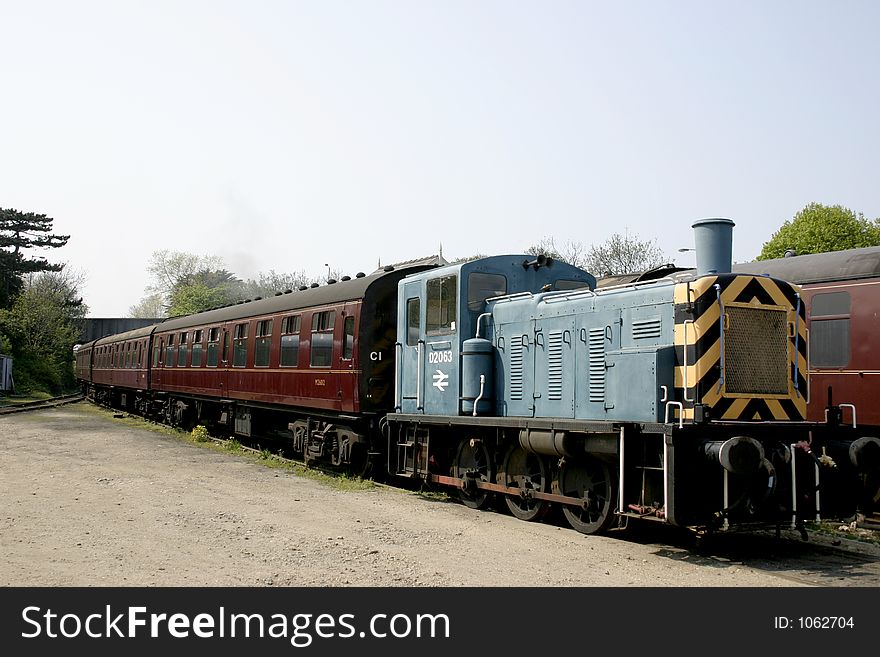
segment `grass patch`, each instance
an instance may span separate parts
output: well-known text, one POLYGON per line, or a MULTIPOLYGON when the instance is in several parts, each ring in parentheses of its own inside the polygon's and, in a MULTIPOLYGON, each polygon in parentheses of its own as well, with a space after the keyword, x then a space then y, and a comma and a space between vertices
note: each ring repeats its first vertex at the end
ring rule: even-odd
POLYGON ((229 454, 262 466, 285 471, 291 474, 320 482, 335 489, 345 491, 363 491, 377 488, 372 481, 350 476, 344 473, 328 472, 306 467, 285 460, 266 449, 256 452, 246 448, 234 437, 221 441, 212 440, 205 427, 197 426, 191 433, 149 421, 137 416, 126 414, 122 417, 117 417, 121 412, 89 404, 80 404, 83 409, 129 427, 143 429, 175 438, 200 448, 229 454))
POLYGON ((836 538, 852 540, 877 546, 880 546, 880 534, 877 530, 860 528, 848 522, 844 521, 823 520, 816 522, 808 522, 806 526, 809 531, 836 538))
POLYGON ((30 394, 22 395, 0 396, 0 406, 4 406, 21 404, 49 399, 54 396, 47 392, 34 392, 30 394))

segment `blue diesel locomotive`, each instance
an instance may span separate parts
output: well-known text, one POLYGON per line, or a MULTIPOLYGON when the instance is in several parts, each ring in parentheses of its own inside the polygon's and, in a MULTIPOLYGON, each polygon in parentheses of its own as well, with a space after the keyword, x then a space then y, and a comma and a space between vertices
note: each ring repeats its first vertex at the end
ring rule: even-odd
POLYGON ((694 223, 698 269, 647 282, 597 289, 593 277, 543 275, 547 283, 535 292, 534 278, 561 266, 543 257, 498 256, 409 275, 398 284, 395 409, 384 422, 389 474, 456 487, 464 504, 478 509, 500 494, 516 518, 539 520, 552 505, 559 505, 571 526, 588 535, 637 518, 691 527, 726 529, 734 524, 767 523, 801 528, 805 519, 852 514, 860 502, 866 470, 876 469, 877 438, 857 444, 817 444, 805 419, 808 390, 806 315, 798 287, 766 276, 731 273, 732 220, 708 219, 694 223))

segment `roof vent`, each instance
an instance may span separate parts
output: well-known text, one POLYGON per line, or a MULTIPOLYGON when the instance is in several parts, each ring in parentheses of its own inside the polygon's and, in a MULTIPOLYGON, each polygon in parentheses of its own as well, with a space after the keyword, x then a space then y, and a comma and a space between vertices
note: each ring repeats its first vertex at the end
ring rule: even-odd
POLYGON ((286 289, 284 292, 284 294, 288 294, 292 293, 293 290, 291 289, 286 289))
POLYGON ((327 284, 331 284, 331 285, 336 283, 337 282, 336 279, 332 279, 332 278, 327 280, 327 284))
POLYGON ((385 272, 389 272, 394 270, 394 266, 392 265, 388 265, 383 268, 383 269, 385 272))
POLYGON ((278 291, 274 293, 274 296, 281 296, 283 293, 280 291, 278 291))
POLYGON ((361 278, 365 277, 365 274, 363 272, 359 272, 356 274, 356 278, 361 278))
POLYGON ((341 281, 343 281, 343 282, 351 280, 351 277, 347 275, 346 275, 341 278, 341 281))
POLYGON ((254 299, 254 301, 257 301, 262 299, 262 297, 260 296, 256 296, 254 299))
POLYGON ((304 285, 301 285, 298 289, 301 291, 308 289, 308 286, 304 285))
POLYGON ((319 287, 319 284, 316 282, 310 285, 311 288, 315 288, 319 287))

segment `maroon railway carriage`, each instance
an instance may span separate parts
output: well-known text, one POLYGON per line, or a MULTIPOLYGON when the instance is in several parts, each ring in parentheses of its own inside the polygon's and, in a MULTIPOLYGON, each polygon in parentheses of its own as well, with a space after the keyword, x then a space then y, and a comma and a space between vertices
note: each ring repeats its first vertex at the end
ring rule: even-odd
POLYGON ((76 380, 79 381, 85 394, 88 390, 89 383, 91 380, 91 362, 92 350, 95 340, 74 347, 75 355, 75 359, 74 372, 76 380))
POLYGON ((339 465, 343 463, 365 463, 374 437, 378 437, 378 421, 393 407, 397 282, 406 275, 433 265, 414 265, 397 268, 388 267, 378 272, 256 300, 180 318, 169 319, 154 328, 149 359, 149 394, 137 397, 138 411, 161 414, 171 423, 188 427, 197 424, 222 426, 241 436, 282 432, 293 439, 294 450, 303 452, 307 460, 320 459, 339 465))
POLYGON ((84 381, 90 381, 91 387, 87 391, 98 402, 129 408, 137 397, 146 393, 149 386, 149 372, 148 361, 150 338, 157 325, 153 325, 98 339, 80 348, 77 353, 77 361, 78 367, 86 368, 86 358, 90 359, 91 372, 88 378, 81 376, 78 370, 77 377, 84 381), (79 365, 81 358, 83 365, 79 365))

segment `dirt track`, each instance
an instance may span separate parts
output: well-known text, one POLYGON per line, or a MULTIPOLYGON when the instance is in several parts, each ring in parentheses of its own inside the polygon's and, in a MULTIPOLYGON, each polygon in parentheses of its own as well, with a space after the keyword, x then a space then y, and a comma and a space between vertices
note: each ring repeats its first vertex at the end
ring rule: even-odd
POLYGON ((585 537, 564 526, 524 523, 502 513, 472 511, 462 506, 385 488, 341 492, 319 481, 268 468, 248 458, 198 446, 176 437, 114 420, 110 414, 82 403, 61 408, 0 417, 0 585, 148 585, 513 586, 784 586, 817 584, 877 586, 880 581, 880 549, 855 545, 848 551, 759 537, 732 539, 714 553, 694 553, 680 534, 663 529, 626 536, 585 537))

